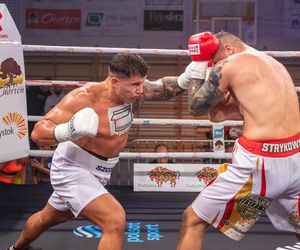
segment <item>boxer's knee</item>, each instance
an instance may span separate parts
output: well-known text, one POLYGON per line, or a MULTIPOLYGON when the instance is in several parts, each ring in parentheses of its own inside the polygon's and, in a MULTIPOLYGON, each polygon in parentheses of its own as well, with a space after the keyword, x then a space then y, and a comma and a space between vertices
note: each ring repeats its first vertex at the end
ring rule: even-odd
POLYGON ((183 214, 183 227, 203 227, 204 230, 208 225, 208 223, 203 220, 193 211, 192 206, 188 206, 185 210, 183 214))
POLYGON ((106 232, 112 233, 123 234, 126 228, 126 214, 124 210, 124 209, 119 208, 117 211, 113 211, 113 215, 104 223, 103 231, 106 232))
POLYGON ((46 229, 52 226, 63 223, 73 218, 73 214, 69 211, 60 211, 52 207, 51 205, 47 204, 41 211, 36 214, 36 216, 35 221, 45 229, 46 229))

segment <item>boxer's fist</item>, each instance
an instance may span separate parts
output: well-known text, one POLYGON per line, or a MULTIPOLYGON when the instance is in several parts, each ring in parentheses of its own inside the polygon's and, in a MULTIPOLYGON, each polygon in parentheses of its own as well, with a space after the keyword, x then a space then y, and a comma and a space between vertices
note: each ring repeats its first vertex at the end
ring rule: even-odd
POLYGON ((188 43, 189 53, 191 56, 192 61, 186 68, 184 73, 179 76, 178 80, 178 84, 182 89, 187 89, 191 80, 194 79, 199 80, 203 80, 207 78, 207 67, 212 65, 211 64, 212 57, 219 47, 219 40, 210 32, 199 33, 194 35, 189 38, 188 43))
POLYGON ((192 79, 206 79, 207 63, 208 62, 200 62, 192 61, 186 68, 184 73, 181 74, 178 78, 178 85, 183 89, 187 89, 192 79))
POLYGON ((69 122, 57 125, 54 130, 54 135, 58 142, 62 142, 72 140, 72 141, 80 138, 84 136, 91 137, 95 136, 97 133, 99 125, 99 118, 97 114, 92 108, 88 107, 79 111, 73 116, 69 122))
POLYGON ((188 45, 189 53, 191 56, 192 61, 196 61, 201 62, 211 61, 212 57, 217 50, 218 50, 220 42, 219 41, 211 32, 202 32, 204 33, 199 33, 191 36, 188 41, 188 45))

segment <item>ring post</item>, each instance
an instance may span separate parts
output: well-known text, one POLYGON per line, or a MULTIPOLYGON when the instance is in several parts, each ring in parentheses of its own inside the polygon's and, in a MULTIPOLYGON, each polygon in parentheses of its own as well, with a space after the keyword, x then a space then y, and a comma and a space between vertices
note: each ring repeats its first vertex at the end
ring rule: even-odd
POLYGON ((29 144, 27 118, 26 97, 23 49, 20 35, 14 22, 5 4, 0 4, 0 85, 0 149, 0 162, 3 162, 28 156, 29 154, 29 144))

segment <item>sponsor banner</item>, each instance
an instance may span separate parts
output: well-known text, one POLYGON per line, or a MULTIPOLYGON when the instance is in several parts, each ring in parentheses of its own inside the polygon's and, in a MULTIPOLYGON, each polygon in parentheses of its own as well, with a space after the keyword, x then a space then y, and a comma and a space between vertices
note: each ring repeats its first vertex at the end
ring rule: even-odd
POLYGON ((9 29, 8 35, 9 41, 7 38, 1 39, 0 56, 0 111, 0 162, 7 161, 28 156, 29 152, 29 146, 27 120, 26 98, 25 85, 25 74, 23 54, 23 50, 19 33, 9 12, 4 4, 0 4, 0 11, 1 15, 4 20, 0 23, 4 32, 9 29))
POLYGON ((149 1, 149 7, 145 5, 145 1, 125 0, 60 0, 30 0, 26 1, 20 1, 20 18, 25 22, 19 22, 20 31, 22 35, 23 43, 30 44, 39 44, 56 45, 116 47, 120 46, 120 41, 122 41, 122 47, 150 46, 149 41, 155 41, 159 44, 159 40, 152 38, 156 36, 159 38, 164 37, 171 48, 177 48, 181 44, 180 40, 185 41, 185 34, 183 31, 183 12, 184 5, 182 0, 153 1, 149 1), (156 4, 159 4, 159 10, 147 10, 144 17, 144 12, 145 8, 153 9, 156 4), (160 31, 176 31, 174 32, 162 32, 160 31), (171 36, 177 38, 172 40, 171 36))
POLYGON ((51 29, 72 30, 80 30, 81 26, 81 9, 44 9, 34 8, 32 9, 26 9, 26 29, 51 29))
POLYGON ((213 151, 220 156, 225 154, 225 149, 224 132, 224 126, 219 124, 213 124, 213 151))
POLYGON ((23 14, 26 21, 24 27, 24 35, 26 39, 36 35, 35 41, 47 37, 48 43, 56 42, 61 38, 72 43, 76 37, 76 41, 83 39, 95 38, 93 43, 96 44, 99 42, 99 35, 104 37, 111 36, 119 37, 128 36, 133 36, 143 31, 142 23, 143 17, 143 11, 144 3, 133 1, 108 0, 99 2, 94 1, 78 0, 76 2, 64 1, 45 0, 43 1, 23 2, 22 4, 25 11, 23 14), (61 37, 52 36, 60 33, 61 37))
POLYGON ((163 191, 186 192, 199 192, 211 181, 218 175, 216 169, 221 165, 217 164, 186 164, 182 163, 178 164, 158 164, 134 163, 134 191, 163 191))
POLYGON ((291 0, 288 0, 284 1, 284 19, 283 19, 285 23, 283 27, 284 27, 284 32, 285 36, 290 37, 295 37, 299 38, 300 36, 300 6, 299 1, 291 0))
POLYGON ((146 0, 146 5, 182 5, 183 1, 184 0, 146 0))
POLYGON ((0 42, 7 41, 21 41, 21 38, 16 26, 5 4, 0 4, 0 42))
POLYGON ((144 30, 149 31, 182 31, 183 29, 183 22, 184 18, 183 14, 183 10, 145 10, 144 13, 144 30))
POLYGON ((142 22, 142 12, 135 9, 130 9, 126 8, 124 9, 120 9, 119 7, 110 9, 104 8, 97 12, 90 9, 83 10, 82 16, 83 16, 82 34, 89 36, 103 35, 104 36, 131 36, 135 35, 142 30, 140 23, 142 22), (141 14, 138 13, 141 12, 141 14))

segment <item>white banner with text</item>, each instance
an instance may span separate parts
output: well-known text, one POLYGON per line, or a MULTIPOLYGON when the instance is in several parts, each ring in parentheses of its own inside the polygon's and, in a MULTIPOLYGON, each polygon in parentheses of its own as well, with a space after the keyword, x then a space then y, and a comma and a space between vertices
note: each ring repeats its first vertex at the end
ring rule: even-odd
POLYGON ((5 4, 0 4, 0 69, 0 122, 0 162, 3 162, 28 156, 29 154, 29 145, 28 134, 26 101, 24 61, 22 44, 20 35, 12 18, 5 4))
POLYGON ((174 164, 140 163, 134 163, 134 191, 163 191, 186 192, 199 192, 217 176, 217 172, 216 169, 221 165, 217 164, 194 164, 178 163, 174 164))

